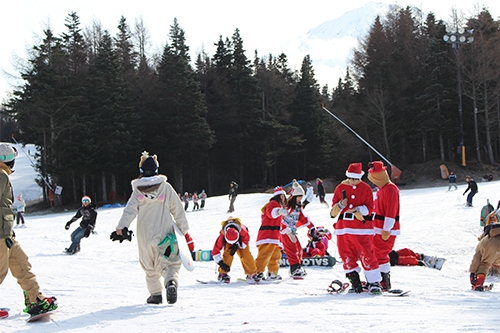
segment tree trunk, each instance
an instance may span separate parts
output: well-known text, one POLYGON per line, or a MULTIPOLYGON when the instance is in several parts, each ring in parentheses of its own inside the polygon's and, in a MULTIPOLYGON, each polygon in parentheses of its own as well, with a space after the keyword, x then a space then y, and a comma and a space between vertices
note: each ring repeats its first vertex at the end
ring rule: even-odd
POLYGON ((102 171, 101 180, 101 193, 103 202, 107 202, 107 193, 106 180, 106 176, 104 171, 102 171))

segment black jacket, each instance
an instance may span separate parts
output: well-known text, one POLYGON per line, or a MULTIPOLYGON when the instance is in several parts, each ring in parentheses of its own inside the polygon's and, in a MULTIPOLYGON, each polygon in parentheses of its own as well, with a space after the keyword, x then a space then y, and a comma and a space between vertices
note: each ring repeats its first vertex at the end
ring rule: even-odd
POLYGON ((85 228, 89 228, 89 225, 91 225, 91 229, 94 229, 96 222, 97 213, 95 210, 96 206, 94 203, 90 203, 87 207, 83 206, 77 211, 75 215, 70 221, 71 223, 76 221, 77 220, 81 217, 82 217, 82 221, 80 223, 80 227, 85 228))

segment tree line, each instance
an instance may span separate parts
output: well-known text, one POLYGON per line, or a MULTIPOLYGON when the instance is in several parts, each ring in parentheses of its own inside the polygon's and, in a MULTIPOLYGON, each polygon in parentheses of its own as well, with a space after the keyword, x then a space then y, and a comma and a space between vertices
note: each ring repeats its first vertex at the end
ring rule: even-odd
POLYGON ((430 12, 424 19, 421 12, 412 8, 394 7, 386 16, 376 18, 368 34, 361 39, 343 78, 331 89, 316 82, 311 56, 305 56, 299 70, 291 70, 286 54, 260 56, 255 50, 253 59, 248 58, 238 29, 229 37, 218 36, 215 54, 210 55, 202 51, 192 61, 183 30, 176 18, 170 28, 168 41, 161 54, 148 55, 149 36, 145 23, 138 20, 132 29, 124 16, 120 18, 114 37, 97 22, 83 30, 76 12, 70 13, 65 20, 66 31, 57 37, 49 27, 43 31, 43 39, 32 48, 24 67, 19 69, 23 83, 2 106, 2 138, 13 133, 17 139, 37 146, 37 168, 40 174, 39 185, 63 186, 63 202, 77 202, 83 194, 92 195, 96 201, 108 202, 126 198, 130 191, 130 180, 137 176, 140 153, 144 150, 158 155, 161 173, 165 173, 178 192, 206 190, 209 195, 226 193, 231 180, 238 182, 241 189, 265 188, 288 183, 291 179, 342 178, 347 164, 356 161, 366 162, 380 158, 320 108, 322 104, 342 119, 388 159, 400 166, 432 160, 455 161, 460 159, 459 145, 462 134, 467 148, 467 157, 494 164, 499 152, 500 134, 499 64, 498 51, 499 25, 484 8, 471 18, 460 20, 455 12, 453 25, 463 24, 474 38, 473 43, 463 45, 458 52, 442 40, 447 26, 430 12), (457 108, 457 66, 461 68, 463 93, 463 132, 461 132, 457 108))

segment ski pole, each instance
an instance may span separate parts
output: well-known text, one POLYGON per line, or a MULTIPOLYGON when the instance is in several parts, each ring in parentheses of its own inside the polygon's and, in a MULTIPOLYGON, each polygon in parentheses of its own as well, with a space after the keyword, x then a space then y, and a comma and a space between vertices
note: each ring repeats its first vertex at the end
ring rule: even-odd
POLYGON ((322 109, 324 110, 344 126, 349 130, 359 139, 366 145, 371 149, 385 161, 391 168, 391 178, 396 182, 400 179, 401 171, 401 170, 394 165, 386 158, 372 146, 357 133, 339 118, 330 111, 329 110, 325 108, 324 104, 322 104, 322 109))

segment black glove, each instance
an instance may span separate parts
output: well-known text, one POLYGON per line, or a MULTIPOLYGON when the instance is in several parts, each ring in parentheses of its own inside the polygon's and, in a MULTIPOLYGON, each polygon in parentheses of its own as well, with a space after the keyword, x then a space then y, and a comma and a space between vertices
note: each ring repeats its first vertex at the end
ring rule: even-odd
POLYGON ((87 226, 84 236, 86 238, 88 238, 92 231, 93 230, 93 226, 92 225, 88 225, 90 226, 87 226))
POLYGON ((72 222, 70 221, 66 223, 65 228, 67 231, 69 229, 72 222))
POLYGON ((133 233, 132 231, 125 227, 125 228, 122 229, 122 235, 118 235, 115 231, 111 233, 110 238, 113 241, 118 241, 121 243, 125 240, 131 241, 133 233))
POLYGON ((13 242, 10 238, 6 238, 5 240, 6 244, 9 249, 12 247, 13 243, 13 242))
POLYGON ((195 251, 191 251, 190 250, 193 261, 197 260, 196 259, 196 252, 195 251))
POLYGON ((219 261, 221 262, 218 262, 218 264, 223 271, 228 272, 230 271, 230 267, 225 263, 223 261, 219 261))
POLYGON ((230 248, 230 255, 233 256, 234 256, 234 255, 239 248, 239 247, 238 243, 233 244, 230 248))

